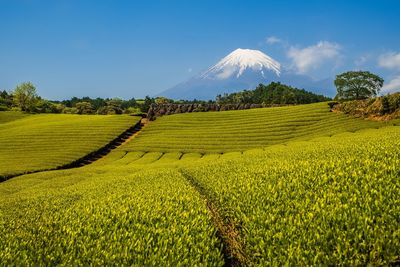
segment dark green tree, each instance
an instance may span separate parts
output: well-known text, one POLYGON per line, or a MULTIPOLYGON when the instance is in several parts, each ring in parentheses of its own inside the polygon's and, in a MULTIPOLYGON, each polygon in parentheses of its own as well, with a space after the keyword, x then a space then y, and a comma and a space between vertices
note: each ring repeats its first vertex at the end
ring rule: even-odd
POLYGON ((5 90, 1 91, 0 92, 0 111, 3 110, 7 110, 11 108, 13 102, 12 97, 12 95, 10 94, 5 90))
POLYGON ((77 114, 93 114, 94 110, 92 104, 89 102, 79 102, 75 104, 75 108, 77 109, 77 114))
POLYGON ((246 90, 229 94, 219 95, 217 96, 216 101, 219 104, 258 104, 271 105, 276 104, 280 105, 293 104, 302 104, 326 101, 330 99, 329 98, 309 92, 305 91, 304 89, 300 89, 285 85, 278 82, 272 82, 268 85, 259 84, 254 90, 246 90))
POLYGON ((128 100, 124 100, 121 105, 121 108, 125 110, 129 108, 136 107, 138 107, 138 105, 135 99, 136 98, 132 98, 128 100))
POLYGON ((165 97, 159 96, 161 97, 156 97, 154 100, 156 104, 166 104, 173 103, 173 100, 171 99, 169 99, 165 97))
POLYGON ((336 76, 334 83, 337 89, 336 99, 348 99, 354 100, 365 99, 377 95, 383 85, 384 80, 380 77, 367 71, 349 71, 336 76))
POLYGON ((149 96, 146 96, 144 100, 144 102, 141 107, 141 111, 145 113, 147 113, 151 105, 151 104, 155 103, 155 102, 154 98, 150 98, 149 96))

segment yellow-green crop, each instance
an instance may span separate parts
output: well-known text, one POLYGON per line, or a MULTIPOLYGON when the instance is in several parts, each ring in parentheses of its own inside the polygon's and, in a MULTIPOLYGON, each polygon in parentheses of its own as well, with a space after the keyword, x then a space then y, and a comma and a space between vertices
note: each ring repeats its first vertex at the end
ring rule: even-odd
MULTIPOLYGON (((120 147, 95 163, 81 168, 37 173, 14 178, 0 184, 0 261, 6 265, 78 265, 223 266, 230 258, 229 251, 241 250, 244 262, 252 266, 317 266, 336 265, 355 266, 396 264, 400 256, 400 127, 354 119, 325 111, 319 114, 307 105, 295 123, 301 123, 300 116, 308 123, 303 126, 304 135, 298 135, 299 130, 284 114, 280 118, 284 123, 274 129, 272 121, 265 127, 254 119, 251 123, 258 124, 257 135, 279 138, 281 129, 294 127, 296 134, 293 138, 282 138, 278 144, 255 142, 242 132, 231 134, 232 148, 253 148, 249 150, 230 150, 229 141, 217 143, 215 136, 224 135, 223 131, 209 135, 209 143, 195 138, 200 125, 201 114, 187 114, 195 118, 192 133, 187 121, 187 130, 180 134, 178 129, 169 129, 176 139, 168 144, 166 123, 147 125, 140 138, 120 147), (146 146, 138 139, 158 134, 171 150, 161 149, 161 142, 146 146), (189 153, 184 149, 192 141, 204 145, 204 149, 189 153), (327 123, 323 120, 308 124, 313 116, 326 118, 327 123), (177 137, 189 134, 188 139, 179 141, 177 137), (213 153, 223 150, 223 154, 213 153)), ((227 120, 236 113, 222 112, 227 120)), ((267 109, 259 109, 259 113, 274 112, 267 109)), ((258 120, 270 120, 261 116, 258 120)))
POLYGON ((365 128, 380 127, 385 124, 356 118, 330 112, 327 103, 312 104, 284 107, 255 109, 236 111, 176 114, 158 118, 143 129, 139 135, 127 145, 122 148, 127 151, 178 152, 212 153, 235 152, 298 140, 306 140, 318 136, 328 136, 346 131, 354 131, 365 128))
POLYGON ((0 112, 0 176, 13 175, 33 171, 51 169, 66 164, 70 163, 102 147, 139 121, 139 117, 111 115, 107 116, 85 115, 47 114, 29 115, 25 116, 21 113, 13 112, 0 112))

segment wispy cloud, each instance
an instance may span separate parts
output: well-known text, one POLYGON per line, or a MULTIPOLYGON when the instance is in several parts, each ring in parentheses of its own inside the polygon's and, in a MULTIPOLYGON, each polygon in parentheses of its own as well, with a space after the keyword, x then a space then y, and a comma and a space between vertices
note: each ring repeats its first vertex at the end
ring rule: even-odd
POLYGON ((390 52, 382 55, 378 58, 378 65, 381 67, 394 70, 400 70, 400 52, 398 53, 394 52, 390 52))
POLYGON ((287 53, 287 55, 292 62, 292 67, 299 73, 304 74, 321 66, 321 64, 331 61, 337 61, 340 56, 340 47, 337 43, 333 43, 326 41, 321 41, 316 44, 303 48, 294 47, 292 46, 287 53))
POLYGON ((279 44, 277 43, 282 43, 282 40, 279 38, 274 36, 270 36, 266 38, 266 43, 270 45, 279 44))
POLYGON ((382 87, 381 93, 385 94, 387 93, 400 92, 400 75, 391 80, 386 84, 382 87))
POLYGON ((363 55, 354 60, 354 64, 358 67, 363 66, 370 58, 370 56, 368 55, 363 55))

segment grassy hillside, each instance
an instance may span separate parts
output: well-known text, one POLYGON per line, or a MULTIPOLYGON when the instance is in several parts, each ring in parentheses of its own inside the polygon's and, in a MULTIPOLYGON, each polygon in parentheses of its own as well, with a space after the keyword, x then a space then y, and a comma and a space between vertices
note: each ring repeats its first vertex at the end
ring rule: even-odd
POLYGON ((3 111, 1 112, 0 113, 0 124, 16 120, 29 116, 29 114, 26 114, 21 112, 3 111))
POLYGON ((8 112, 0 112, 0 177, 10 175, 39 170, 49 169, 69 163, 84 156, 89 153, 98 149, 106 144, 137 122, 141 118, 128 116, 87 116, 56 114, 24 115, 20 113, 8 112))
POLYGON ((221 266, 230 259, 229 252, 241 262, 259 266, 272 265, 368 265, 386 265, 397 261, 400 254, 399 229, 400 200, 398 193, 400 186, 400 127, 393 126, 322 137, 238 153, 227 153, 217 159, 211 154, 201 158, 195 153, 185 154, 171 153, 163 160, 153 161, 161 157, 158 151, 141 158, 142 153, 117 151, 102 160, 104 164, 92 165, 77 169, 47 172, 21 176, 0 184, 0 262, 7 264, 86 265, 90 264, 159 265, 196 265, 221 266), (140 164, 134 162, 139 158, 143 159, 140 164))
MULTIPOLYGON (((74 169, 43 172, 16 177, 0 184, 0 261, 6 265, 148 265, 219 266, 235 263, 259 266, 273 265, 306 266, 349 265, 387 265, 398 262, 400 254, 400 232, 399 228, 400 202, 398 195, 400 188, 400 127, 353 118, 330 112, 326 103, 301 106, 215 113, 187 114, 167 116, 149 124, 139 136, 93 164, 74 169)), ((31 161, 41 167, 58 159, 66 160, 67 155, 77 155, 89 147, 98 146, 133 124, 137 118, 118 116, 33 115, 0 124, 0 156, 9 163, 0 166, 26 168, 31 161)))
POLYGON ((252 151, 243 156, 210 163, 205 166, 188 166, 182 171, 197 182, 221 209, 224 217, 235 223, 245 246, 244 253, 252 264, 262 266, 276 265, 301 266, 329 266, 334 265, 357 266, 370 264, 375 266, 398 262, 400 253, 400 230, 399 226, 400 210, 400 198, 397 193, 400 188, 400 126, 383 128, 378 130, 367 130, 353 134, 348 133, 335 136, 316 139, 311 142, 294 142, 286 146, 272 146, 263 151, 252 151))
POLYGON ((314 104, 285 107, 256 109, 237 111, 179 114, 161 117, 144 128, 137 138, 123 148, 128 151, 181 152, 219 153, 233 151, 240 151, 298 140, 306 140, 316 136, 327 136, 346 131, 354 131, 365 128, 378 127, 382 125, 377 122, 368 121, 330 112, 327 103, 314 104))

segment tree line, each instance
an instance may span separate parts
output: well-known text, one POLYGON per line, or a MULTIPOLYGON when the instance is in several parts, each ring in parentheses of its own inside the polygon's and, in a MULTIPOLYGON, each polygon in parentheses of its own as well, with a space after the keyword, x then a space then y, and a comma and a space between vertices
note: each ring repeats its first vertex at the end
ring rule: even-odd
POLYGON ((6 90, 0 91, 0 111, 5 111, 10 110, 21 111, 31 113, 56 113, 79 114, 100 114, 104 115, 109 114, 138 114, 146 113, 152 103, 155 103, 156 99, 151 98, 147 96, 145 99, 136 99, 132 98, 128 100, 124 100, 119 98, 96 98, 84 97, 80 98, 76 97, 72 97, 71 99, 59 101, 51 101, 43 98, 38 95, 35 86, 30 82, 26 82, 19 84, 12 92, 7 92, 6 90))
MULTIPOLYGON (((147 96, 143 99, 138 99, 132 98, 128 100, 124 100, 119 98, 108 98, 72 97, 71 99, 59 101, 51 101, 43 98, 38 95, 35 86, 30 82, 25 82, 18 85, 13 91, 9 92, 0 90, 0 111, 11 110, 19 110, 24 112, 39 113, 58 113, 81 114, 146 114, 152 105, 158 104, 195 105, 197 107, 221 105, 230 105, 243 104, 267 106, 295 104, 303 104, 326 101, 330 100, 330 98, 290 86, 277 82, 273 82, 267 85, 260 84, 253 90, 246 90, 239 92, 228 94, 218 95, 215 100, 204 101, 200 100, 174 100, 163 97, 156 97, 154 98, 147 96)), ((384 81, 381 77, 367 71, 349 71, 344 73, 337 75, 334 83, 337 89, 336 101, 359 100, 377 96, 379 93, 384 81)))
POLYGON ((143 99, 138 99, 132 98, 128 100, 117 98, 98 98, 82 97, 83 98, 73 97, 70 99, 59 101, 53 101, 45 99, 38 95, 36 88, 31 82, 25 82, 16 86, 16 87, 13 91, 9 92, 5 90, 0 90, 0 111, 9 111, 7 110, 21 111, 31 113, 55 113, 78 114, 98 114, 102 115, 113 114, 130 114, 137 115, 146 114, 152 104, 167 104, 171 103, 180 104, 197 104, 214 103, 214 101, 190 100, 179 100, 177 101, 163 97, 154 97, 154 98, 147 96, 143 99))
POLYGON ((327 101, 331 99, 330 98, 307 91, 303 89, 300 89, 283 84, 279 82, 271 82, 269 85, 260 84, 253 90, 246 90, 229 94, 219 95, 217 96, 216 101, 219 104, 260 104, 265 106, 270 105, 279 105, 300 104, 304 104, 327 101))

